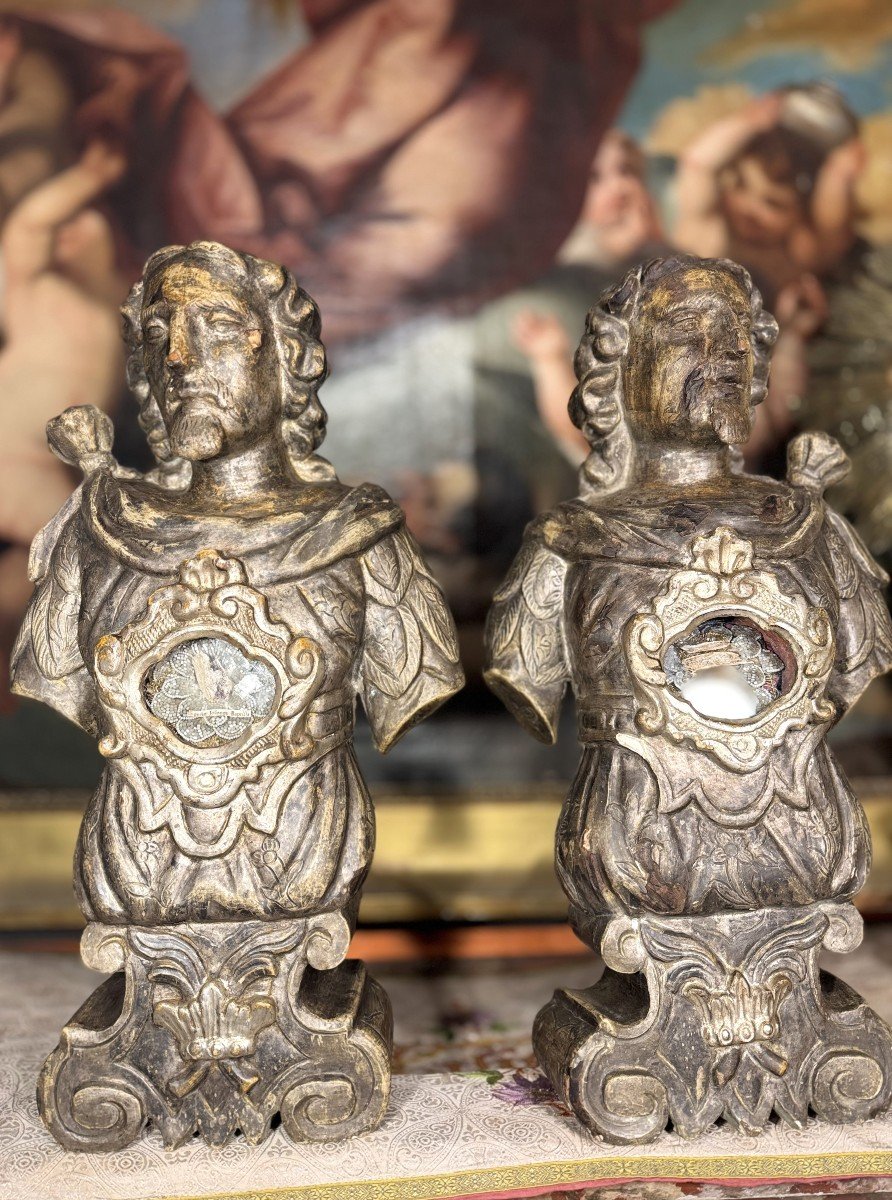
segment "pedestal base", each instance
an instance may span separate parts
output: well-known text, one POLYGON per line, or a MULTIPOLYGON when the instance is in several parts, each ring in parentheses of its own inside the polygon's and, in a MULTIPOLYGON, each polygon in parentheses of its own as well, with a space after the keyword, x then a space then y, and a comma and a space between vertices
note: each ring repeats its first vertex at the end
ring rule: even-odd
POLYGON ((650 1142, 670 1123, 681 1136, 695 1137, 721 1118, 747 1133, 759 1133, 773 1113, 797 1128, 812 1114, 837 1124, 867 1119, 886 1109, 892 1099, 892 1032, 850 987, 816 967, 821 945, 838 952, 853 950, 862 939, 861 919, 852 905, 827 904, 714 916, 615 918, 606 920, 599 944, 607 967, 600 982, 585 991, 559 991, 537 1016, 533 1038, 536 1054, 556 1091, 588 1127, 614 1143, 650 1142))
POLYGON ((335 1140, 373 1129, 384 1116, 389 1096, 393 1028, 389 1000, 359 961, 343 962, 351 934, 341 914, 326 914, 305 920, 193 924, 150 928, 89 925, 82 936, 82 956, 88 967, 116 973, 97 988, 62 1031, 59 1045, 46 1061, 38 1084, 38 1104, 43 1120, 56 1140, 67 1149, 110 1150, 127 1146, 150 1121, 170 1148, 181 1145, 197 1130, 210 1145, 222 1145, 239 1130, 251 1144, 261 1142, 269 1133, 271 1119, 280 1112, 282 1128, 294 1141, 335 1140))

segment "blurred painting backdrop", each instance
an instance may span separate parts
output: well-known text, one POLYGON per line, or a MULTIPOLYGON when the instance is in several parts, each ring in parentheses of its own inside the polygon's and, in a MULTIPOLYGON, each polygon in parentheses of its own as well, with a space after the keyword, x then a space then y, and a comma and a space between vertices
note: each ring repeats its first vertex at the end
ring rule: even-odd
MULTIPOLYGON (((121 460, 147 466, 148 453, 125 388, 117 309, 149 253, 166 243, 209 238, 285 263, 320 304, 332 373, 321 394, 331 420, 324 452, 347 481, 375 480, 394 493, 443 583, 464 633, 464 651, 473 677, 485 610, 531 516, 574 492, 586 444, 567 416, 574 352, 590 304, 630 264, 671 247, 737 258, 749 267, 782 326, 772 387, 744 454, 751 469, 783 471, 783 442, 799 425, 820 426, 840 437, 854 461, 853 483, 840 496, 877 554, 888 558, 892 542, 892 434, 889 430, 892 338, 892 6, 881 0, 481 0, 124 0, 116 4, 0 3, 0 648, 5 659, 28 597, 27 545, 75 483, 44 447, 45 421, 68 405, 94 403, 114 416, 121 460)), ((83 783, 81 740, 7 695, 3 666, 0 784, 83 783)), ((497 766, 466 746, 470 774, 497 766)))

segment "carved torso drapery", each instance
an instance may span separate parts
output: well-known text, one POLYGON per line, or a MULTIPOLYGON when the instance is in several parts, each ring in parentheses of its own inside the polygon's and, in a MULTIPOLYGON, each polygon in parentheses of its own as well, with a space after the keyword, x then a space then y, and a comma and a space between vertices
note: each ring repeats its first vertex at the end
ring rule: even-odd
POLYGON ((714 495, 620 495, 594 508, 572 501, 530 527, 527 542, 492 611, 490 680, 529 729, 547 740, 553 737, 566 683, 575 691, 582 761, 564 806, 557 837, 559 873, 577 923, 585 924, 595 912, 712 912, 852 896, 863 884, 870 862, 863 813, 824 738, 830 726, 892 660, 892 631, 882 595, 882 576, 848 526, 810 489, 748 478, 714 495), (755 769, 704 770, 714 756, 690 740, 647 736, 636 717, 640 710, 624 632, 637 613, 646 613, 675 577, 690 566, 695 540, 711 534, 725 522, 733 523, 736 535, 753 547, 752 567, 768 571, 784 596, 801 597, 804 612, 824 610, 831 634, 825 706, 780 733, 784 753, 767 754, 755 769))
MULTIPOLYGON (((459 678, 450 619, 396 507, 379 488, 306 487, 299 510, 267 516, 252 523, 203 518, 200 526, 159 506, 157 525, 150 520, 152 489, 100 474, 87 484, 45 533, 34 554, 41 579, 15 656, 18 688, 53 704, 94 733, 107 736, 112 726, 107 696, 97 689, 97 644, 140 619, 158 590, 175 587, 183 566, 209 547, 244 566, 245 584, 265 596, 268 619, 308 645, 315 659, 312 691, 299 729, 304 745, 262 763, 222 794, 219 778, 208 776, 209 798, 167 775, 155 754, 113 751, 83 822, 76 858, 76 890, 86 917, 114 924, 290 916, 345 908, 365 877, 374 844, 373 811, 352 750, 355 693, 361 695, 377 746, 385 750, 413 721, 455 688, 459 678)), ((157 612, 148 624, 155 639, 159 633, 157 612)))

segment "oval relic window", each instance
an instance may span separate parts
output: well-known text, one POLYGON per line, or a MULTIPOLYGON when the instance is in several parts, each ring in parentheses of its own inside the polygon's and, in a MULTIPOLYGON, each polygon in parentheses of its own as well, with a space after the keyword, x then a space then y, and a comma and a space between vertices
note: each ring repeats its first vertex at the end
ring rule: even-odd
POLYGON ((277 679, 270 667, 260 660, 251 658, 223 637, 205 637, 181 643, 149 671, 144 681, 144 697, 150 712, 161 720, 182 740, 196 747, 216 747, 239 739, 252 725, 264 721, 272 712, 277 697, 277 679))
POLYGON ((750 720, 790 689, 795 677, 795 661, 791 648, 775 633, 768 633, 744 617, 721 616, 706 620, 670 644, 665 651, 662 664, 669 686, 688 701, 700 715, 721 720, 750 720))

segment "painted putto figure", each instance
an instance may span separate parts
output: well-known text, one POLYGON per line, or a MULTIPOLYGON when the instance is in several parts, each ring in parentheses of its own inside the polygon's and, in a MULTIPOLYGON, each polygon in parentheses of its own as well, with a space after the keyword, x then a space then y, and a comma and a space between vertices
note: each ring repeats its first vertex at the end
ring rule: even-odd
POLYGON ((57 709, 97 738, 108 763, 83 820, 75 865, 75 889, 87 922, 83 958, 96 969, 117 971, 67 1027, 40 1080, 41 1111, 53 1135, 68 1148, 103 1149, 124 1146, 151 1120, 170 1144, 180 1144, 197 1128, 214 1144, 241 1130, 254 1142, 265 1136, 277 1111, 290 1137, 331 1139, 371 1128, 387 1104, 391 1034, 388 998, 357 962, 343 962, 374 845, 374 811, 352 749, 355 697, 361 697, 376 745, 383 751, 462 685, 454 624, 395 503, 377 486, 346 487, 317 452, 327 420, 316 394, 327 373, 318 310, 286 269, 214 243, 197 243, 153 254, 124 308, 129 379, 157 465, 145 475, 120 467, 112 457, 109 420, 91 408, 70 409, 49 424, 48 437, 55 454, 84 471, 84 483, 34 542, 30 564, 36 590, 14 654, 14 688, 57 709))
POLYGON ((591 441, 579 497, 534 521, 489 617, 487 680, 524 727, 544 741, 554 740, 565 686, 572 684, 583 754, 557 829, 556 864, 575 929, 608 963, 602 981, 584 992, 559 991, 538 1016, 533 1037, 538 1057, 560 1095, 591 1128, 618 1142, 649 1140, 671 1122, 682 1135, 694 1136, 721 1116, 751 1133, 761 1129, 773 1111, 798 1126, 810 1109, 832 1121, 852 1121, 878 1113, 892 1096, 891 1032, 846 985, 815 968, 819 948, 852 949, 860 939, 860 919, 850 902, 869 870, 870 848, 864 813, 825 741, 829 729, 892 662, 892 627, 882 594, 886 578, 846 522, 824 503, 823 492, 848 469, 844 453, 827 435, 801 435, 790 444, 786 482, 741 473, 735 451, 749 437, 754 407, 764 398, 776 326, 746 272, 734 262, 677 256, 635 268, 592 308, 578 352, 570 415, 591 441))

